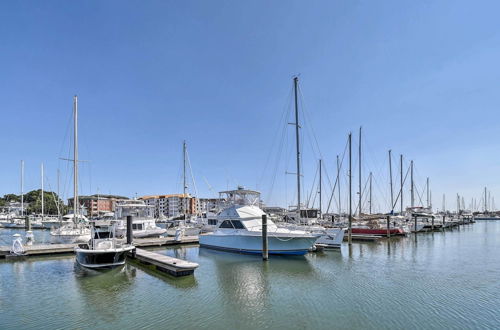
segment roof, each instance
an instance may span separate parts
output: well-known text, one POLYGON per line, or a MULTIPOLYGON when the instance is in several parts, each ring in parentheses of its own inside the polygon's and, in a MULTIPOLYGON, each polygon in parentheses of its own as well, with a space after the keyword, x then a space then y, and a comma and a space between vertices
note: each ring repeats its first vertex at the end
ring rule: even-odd
POLYGON ((174 197, 185 198, 189 198, 193 197, 189 194, 167 194, 163 195, 150 195, 139 197, 138 199, 142 200, 149 199, 157 199, 174 197))

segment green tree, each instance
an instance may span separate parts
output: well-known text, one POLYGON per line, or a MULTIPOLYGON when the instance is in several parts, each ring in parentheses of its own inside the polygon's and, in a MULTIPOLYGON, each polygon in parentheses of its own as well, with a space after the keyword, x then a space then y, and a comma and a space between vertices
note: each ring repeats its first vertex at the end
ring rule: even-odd
MULTIPOLYGON (((44 191, 44 214, 58 214, 57 203, 58 200, 61 210, 61 214, 65 214, 67 209, 63 202, 56 193, 49 191, 44 191)), ((26 194, 25 200, 29 205, 28 209, 28 213, 41 213, 42 200, 41 197, 41 189, 31 191, 26 194)))
POLYGON ((15 202, 19 202, 21 201, 21 197, 20 195, 12 194, 6 194, 5 196, 4 194, 3 200, 6 202, 14 201, 15 202))

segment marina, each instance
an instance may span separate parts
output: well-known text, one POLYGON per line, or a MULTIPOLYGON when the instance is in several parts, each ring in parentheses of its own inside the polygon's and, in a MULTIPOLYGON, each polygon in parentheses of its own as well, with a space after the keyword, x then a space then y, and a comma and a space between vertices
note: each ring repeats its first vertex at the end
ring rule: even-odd
POLYGON ((2 160, 0 164, 0 330, 104 329, 351 330, 500 329, 500 233, 499 180, 500 80, 500 2, 434 1, 217 1, 26 1, 0 1, 2 39, 0 92, 2 160))

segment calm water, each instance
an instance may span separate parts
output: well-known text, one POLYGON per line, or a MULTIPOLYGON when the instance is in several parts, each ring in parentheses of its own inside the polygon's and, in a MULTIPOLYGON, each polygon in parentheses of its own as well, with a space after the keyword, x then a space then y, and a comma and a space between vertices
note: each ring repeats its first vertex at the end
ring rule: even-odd
MULTIPOLYGON (((387 329, 500 328, 500 221, 494 222, 480 222, 442 233, 425 234, 376 243, 354 244, 351 252, 346 245, 342 250, 289 258, 272 257, 268 263, 263 263, 259 257, 232 254, 201 249, 196 246, 156 250, 159 252, 200 263, 193 277, 180 278, 160 277, 151 274, 149 270, 128 264, 123 268, 101 273, 90 273, 75 267, 74 257, 33 258, 23 262, 0 261, 0 329, 100 328, 105 329, 134 328, 175 328, 248 329, 252 328, 325 329, 387 329)), ((10 237, 12 233, 5 234, 0 231, 0 238, 10 237)))

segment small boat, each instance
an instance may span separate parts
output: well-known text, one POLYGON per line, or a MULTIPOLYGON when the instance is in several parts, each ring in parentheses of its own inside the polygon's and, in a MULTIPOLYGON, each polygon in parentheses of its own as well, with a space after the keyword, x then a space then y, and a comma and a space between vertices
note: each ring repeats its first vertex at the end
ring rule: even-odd
MULTIPOLYGON (((260 199, 260 193, 255 191, 246 190, 239 186, 237 190, 221 192, 220 195, 226 195, 225 199, 227 206, 217 215, 218 223, 215 232, 199 235, 200 247, 240 253, 255 254, 262 254, 262 216, 266 213, 259 207, 260 199)), ((285 228, 280 228, 270 220, 267 221, 268 243, 268 253, 282 255, 304 255, 313 247, 319 235, 300 230, 292 230, 285 228)))
POLYGON ((95 269, 104 268, 112 268, 123 265, 125 261, 127 253, 135 248, 133 245, 121 243, 116 236, 116 230, 117 220, 93 220, 91 223, 91 238, 88 243, 80 244, 75 249, 77 263, 83 267, 95 269))

